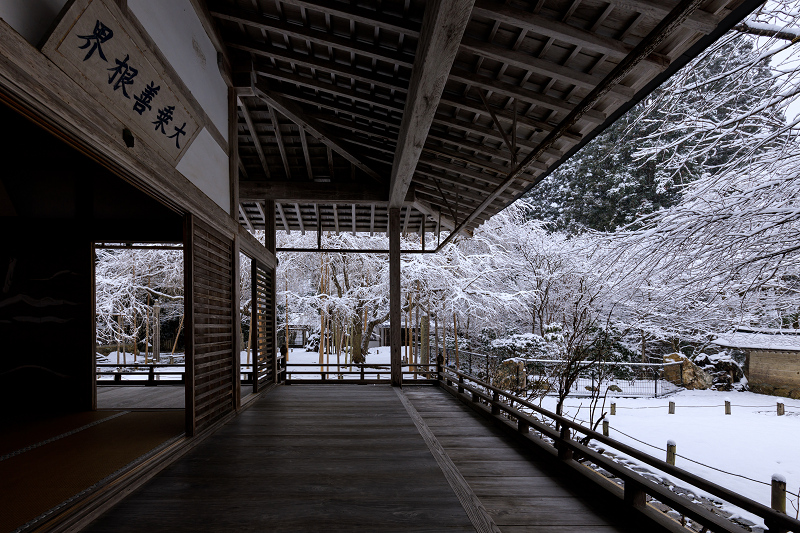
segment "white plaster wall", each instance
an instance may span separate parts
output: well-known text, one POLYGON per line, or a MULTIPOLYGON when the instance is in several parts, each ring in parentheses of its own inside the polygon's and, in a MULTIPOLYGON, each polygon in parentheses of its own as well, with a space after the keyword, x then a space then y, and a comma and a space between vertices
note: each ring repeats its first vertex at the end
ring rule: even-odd
POLYGON ((228 161, 228 156, 207 130, 203 128, 186 152, 176 168, 180 172, 223 209, 230 214, 230 189, 228 161))
POLYGON ((68 0, 0 0, 0 17, 26 39, 32 46, 38 46, 47 33, 59 13, 68 0))
MULTIPOLYGON (((189 0, 127 0, 130 11, 134 14, 200 104, 224 138, 228 138, 228 96, 227 87, 219 71, 217 64, 217 52, 205 31, 197 14, 189 0)), ((26 0, 14 0, 22 3, 26 0)))

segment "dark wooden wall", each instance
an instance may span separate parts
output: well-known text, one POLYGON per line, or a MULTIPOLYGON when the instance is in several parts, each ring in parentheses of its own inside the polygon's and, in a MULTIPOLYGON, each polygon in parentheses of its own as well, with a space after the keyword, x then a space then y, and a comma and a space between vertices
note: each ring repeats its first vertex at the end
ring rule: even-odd
POLYGON ((254 389, 256 392, 264 388, 267 384, 277 382, 278 378, 276 364, 275 325, 275 303, 274 299, 275 289, 274 269, 268 268, 254 260, 253 279, 255 320, 256 326, 254 330, 255 339, 254 345, 257 349, 254 359, 256 366, 254 389))

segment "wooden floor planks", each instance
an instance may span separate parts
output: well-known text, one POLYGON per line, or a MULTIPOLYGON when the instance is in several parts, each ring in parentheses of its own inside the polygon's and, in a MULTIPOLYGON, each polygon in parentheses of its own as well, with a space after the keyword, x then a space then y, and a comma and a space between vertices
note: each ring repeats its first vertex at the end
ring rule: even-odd
POLYGON ((256 401, 254 405, 125 501, 93 523, 86 531, 237 531, 473 531, 465 511, 450 488, 428 448, 391 387, 306 385, 278 388, 256 401))
POLYGON ((405 387, 404 392, 436 437, 493 520, 505 532, 569 533, 573 532, 590 533, 632 532, 638 530, 630 526, 624 518, 607 511, 601 504, 590 503, 592 494, 578 490, 560 479, 553 466, 537 458, 501 430, 452 398, 447 392, 435 387, 405 387))
POLYGON ((443 464, 452 465, 488 520, 507 533, 603 533, 643 531, 626 523, 625 519, 584 489, 570 485, 546 459, 539 458, 503 432, 435 386, 406 386, 401 396, 388 386, 328 385, 296 385, 273 390, 129 498, 88 527, 90 532, 169 531, 476 531, 452 487, 452 475, 445 477, 443 464), (434 448, 441 450, 436 460, 434 448))

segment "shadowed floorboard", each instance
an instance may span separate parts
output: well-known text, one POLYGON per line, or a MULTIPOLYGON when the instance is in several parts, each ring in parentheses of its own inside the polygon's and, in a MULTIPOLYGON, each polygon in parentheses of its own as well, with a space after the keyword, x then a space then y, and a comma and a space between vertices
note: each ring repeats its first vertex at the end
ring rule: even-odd
POLYGON ((162 531, 474 531, 466 514, 413 423, 391 387, 305 385, 276 388, 242 414, 86 529, 93 532, 162 531))

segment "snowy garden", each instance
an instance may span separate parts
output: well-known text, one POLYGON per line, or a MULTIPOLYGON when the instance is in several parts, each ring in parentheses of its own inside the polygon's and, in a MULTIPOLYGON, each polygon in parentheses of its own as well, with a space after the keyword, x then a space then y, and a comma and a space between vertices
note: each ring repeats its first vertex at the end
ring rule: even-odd
MULTIPOLYGON (((608 422, 611 437, 662 459, 669 441, 676 442, 678 466, 769 506, 771 475, 786 476, 790 513, 800 511, 800 455, 800 386, 786 389, 790 399, 748 392, 744 351, 713 343, 719 336, 743 326, 795 334, 800 330, 800 168, 798 95, 800 91, 800 9, 795 1, 775 3, 724 37, 524 197, 468 235, 455 237, 440 253, 402 255, 403 363, 433 365, 440 354, 445 364, 532 400, 559 414, 595 425, 601 417, 608 422), (641 381, 649 364, 657 375, 654 392, 634 399, 626 384, 641 381), (600 410, 590 415, 589 405, 598 396, 600 410), (676 377, 669 377, 669 365, 681 365, 676 377), (723 411, 727 399, 733 408, 729 416, 723 411), (778 416, 777 403, 784 403, 785 415, 778 416), (676 414, 668 414, 668 402, 674 402, 676 414), (483 356, 478 364, 466 354, 483 356)), ((386 254, 280 252, 276 275, 278 346, 285 342, 289 326, 304 326, 310 334, 308 347, 291 349, 288 363, 342 369, 353 364, 388 365, 390 349, 374 347, 388 321, 389 267, 386 254)), ((156 372, 180 372, 183 353, 183 265, 179 250, 98 249, 96 271, 98 364, 164 363, 156 372)), ((324 233, 319 239, 325 249, 389 249, 385 234, 324 233)), ((242 363, 249 363, 251 279, 243 256, 240 292, 242 363)), ((277 248, 314 248, 318 242, 316 232, 278 233, 277 248)), ((423 237, 431 250, 442 236, 404 233, 403 248, 418 248, 423 237)), ((746 525, 764 526, 756 517, 740 510, 725 508, 746 525)), ((648 468, 621 454, 614 458, 646 473, 648 468)), ((678 491, 681 483, 653 474, 678 491)))

